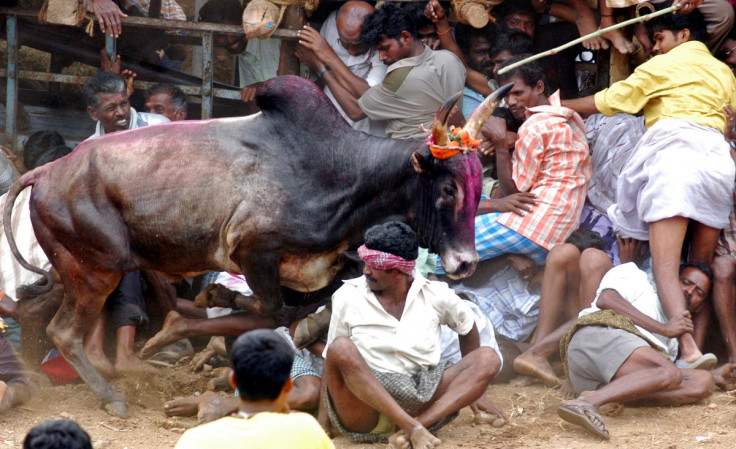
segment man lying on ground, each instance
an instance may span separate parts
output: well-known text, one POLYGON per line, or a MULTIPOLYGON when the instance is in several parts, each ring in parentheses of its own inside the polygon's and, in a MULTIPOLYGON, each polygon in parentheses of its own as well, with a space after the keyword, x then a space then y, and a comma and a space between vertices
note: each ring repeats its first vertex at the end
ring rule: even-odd
POLYGON ((705 300, 711 288, 712 272, 708 266, 700 263, 687 263, 680 266, 679 286, 688 308, 668 320, 659 297, 647 279, 647 275, 631 262, 611 269, 604 277, 591 307, 581 312, 580 318, 563 338, 561 352, 569 370, 570 380, 579 398, 562 402, 556 411, 564 420, 581 426, 588 431, 604 439, 609 439, 609 433, 597 410, 602 405, 616 402, 655 405, 680 405, 696 402, 710 396, 716 385, 724 389, 731 389, 736 381, 736 365, 728 364, 711 371, 678 368, 674 363, 678 349, 678 336, 693 330, 691 315, 705 300))

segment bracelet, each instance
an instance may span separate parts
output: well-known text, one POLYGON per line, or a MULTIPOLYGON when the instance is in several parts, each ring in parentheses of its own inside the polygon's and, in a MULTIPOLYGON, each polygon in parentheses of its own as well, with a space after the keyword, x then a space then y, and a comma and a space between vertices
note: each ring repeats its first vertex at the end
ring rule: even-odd
POLYGON ((452 27, 448 27, 447 29, 441 32, 437 31, 437 36, 440 37, 450 32, 451 28, 452 27))
POLYGON ((325 65, 324 67, 319 70, 318 69, 317 76, 320 78, 322 78, 325 73, 331 70, 329 66, 325 65))

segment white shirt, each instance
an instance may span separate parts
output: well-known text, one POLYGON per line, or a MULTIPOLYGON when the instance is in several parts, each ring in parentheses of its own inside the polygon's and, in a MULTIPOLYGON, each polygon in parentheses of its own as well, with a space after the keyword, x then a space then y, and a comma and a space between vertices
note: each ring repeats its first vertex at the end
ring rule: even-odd
MULTIPOLYGON (((320 33, 343 63, 347 66, 350 71, 358 77, 365 79, 370 88, 383 81, 388 67, 380 61, 378 52, 372 49, 361 55, 352 55, 340 44, 336 21, 337 11, 333 11, 323 23, 320 33)), ((374 135, 385 136, 386 121, 373 121, 367 118, 354 122, 347 116, 335 98, 329 87, 325 86, 324 91, 341 114, 354 129, 374 135)))
MULTIPOLYGON (((580 312, 581 317, 601 310, 596 304, 603 291, 609 289, 617 291, 625 300, 645 315, 663 324, 668 322, 668 318, 664 311, 660 300, 653 286, 649 283, 647 274, 641 270, 634 263, 630 262, 613 268, 605 274, 597 291, 596 297, 590 307, 580 312)), ((635 326, 647 341, 665 350, 670 356, 672 360, 676 359, 678 348, 677 338, 669 338, 649 331, 639 326, 635 326)))
POLYGON ((412 273, 414 280, 408 293, 400 321, 386 311, 368 287, 365 277, 348 280, 332 296, 332 314, 327 341, 328 347, 337 336, 348 337, 354 343, 369 367, 381 372, 412 373, 432 369, 439 363, 441 354, 440 327, 444 323, 461 335, 465 335, 472 330, 475 320, 471 307, 459 297, 443 282, 429 281, 416 270, 412 273))

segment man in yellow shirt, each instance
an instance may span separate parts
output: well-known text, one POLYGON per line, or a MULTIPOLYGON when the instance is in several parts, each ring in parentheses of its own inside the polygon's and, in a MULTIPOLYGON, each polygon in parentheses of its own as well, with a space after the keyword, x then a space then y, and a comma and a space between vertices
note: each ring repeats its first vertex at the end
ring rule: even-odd
POLYGON ((241 335, 233 345, 231 353, 233 371, 229 381, 240 393, 241 402, 237 415, 232 417, 225 417, 189 430, 182 435, 174 449, 215 449, 245 445, 250 449, 288 448, 293 449, 334 449, 334 444, 311 415, 300 412, 291 412, 287 404, 287 398, 293 384, 289 375, 294 357, 294 352, 286 341, 272 330, 259 329, 241 335))
MULTIPOLYGON (((608 210, 608 214, 620 236, 649 241, 655 281, 667 315, 673 317, 686 310, 686 302, 679 285, 678 272, 681 252, 688 227, 692 223, 693 234, 688 253, 688 261, 710 264, 720 231, 728 224, 736 171, 723 135, 726 125, 724 106, 736 104, 736 79, 728 67, 712 56, 703 42, 708 38, 702 13, 696 10, 689 14, 668 14, 645 22, 655 44, 652 50, 658 55, 638 67, 631 76, 592 96, 568 101, 562 104, 582 113, 602 113, 610 116, 617 112, 636 113, 643 110, 648 131, 641 139, 618 179, 616 201, 608 210)), ((705 368, 715 363, 715 356, 702 354, 691 332, 679 338, 681 351, 678 366, 682 368, 705 368)), ((695 314, 695 336, 704 331, 703 326, 697 326, 699 310, 695 314)))

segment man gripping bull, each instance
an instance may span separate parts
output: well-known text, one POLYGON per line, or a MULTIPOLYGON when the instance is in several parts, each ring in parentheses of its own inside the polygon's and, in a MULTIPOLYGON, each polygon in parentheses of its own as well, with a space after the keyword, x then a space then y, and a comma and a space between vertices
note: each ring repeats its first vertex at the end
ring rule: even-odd
POLYGON ((441 441, 430 433, 453 419, 457 411, 482 397, 489 382, 501 367, 501 360, 493 349, 479 346, 479 334, 471 307, 457 296, 445 283, 426 280, 415 268, 418 247, 416 235, 407 224, 399 222, 389 222, 369 229, 365 234, 365 244, 357 250, 365 265, 363 277, 347 281, 333 296, 333 311, 325 354, 322 397, 319 418, 323 428, 329 429, 329 421, 354 441, 379 441, 387 439, 396 448, 426 449, 439 445, 441 441), (444 323, 459 334, 462 358, 458 363, 440 362, 440 327, 444 323))

